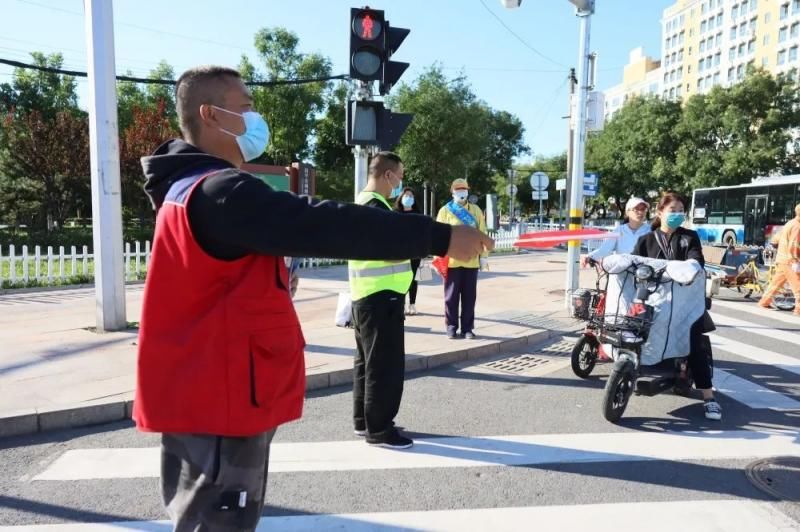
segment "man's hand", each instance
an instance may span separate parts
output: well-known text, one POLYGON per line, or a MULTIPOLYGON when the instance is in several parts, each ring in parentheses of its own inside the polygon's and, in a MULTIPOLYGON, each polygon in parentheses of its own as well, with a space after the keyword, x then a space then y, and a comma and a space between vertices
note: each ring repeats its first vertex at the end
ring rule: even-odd
POLYGON ((291 277, 290 282, 290 292, 293 299, 295 295, 298 287, 299 281, 299 275, 295 272, 294 272, 291 277))
POLYGON ((454 259, 462 261, 468 261, 484 253, 484 252, 493 250, 495 245, 494 241, 489 237, 475 228, 463 225, 452 226, 450 242, 447 254, 454 259))
POLYGON ((489 271, 489 268, 488 259, 481 257, 479 260, 480 270, 483 271, 489 271))

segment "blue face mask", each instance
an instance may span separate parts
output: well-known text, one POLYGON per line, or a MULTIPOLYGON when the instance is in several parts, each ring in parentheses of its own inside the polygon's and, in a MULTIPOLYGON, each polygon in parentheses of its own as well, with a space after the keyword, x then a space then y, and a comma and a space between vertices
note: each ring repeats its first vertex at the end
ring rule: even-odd
POLYGON ((414 205, 415 201, 414 197, 406 195, 402 197, 401 202, 402 205, 407 208, 411 208, 414 205))
POLYGON ((235 137, 243 157, 245 161, 250 161, 259 157, 265 150, 269 142, 269 128, 264 118, 258 112, 250 111, 240 114, 213 105, 214 108, 227 113, 239 116, 243 119, 245 127, 245 133, 238 135, 224 129, 220 128, 221 131, 235 137))
POLYGON ((685 220, 685 213, 669 213, 666 217, 666 225, 671 229, 676 229, 682 225, 685 220))

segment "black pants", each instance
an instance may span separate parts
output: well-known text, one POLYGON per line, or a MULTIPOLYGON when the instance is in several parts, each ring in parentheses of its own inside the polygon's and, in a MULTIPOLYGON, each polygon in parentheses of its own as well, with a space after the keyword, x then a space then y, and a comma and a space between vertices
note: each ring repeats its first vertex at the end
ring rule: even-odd
POLYGON ((196 434, 162 434, 161 459, 161 490, 164 503, 177 532, 211 531, 216 532, 243 532, 256 530, 263 510, 267 479, 270 444, 275 432, 274 430, 248 437, 226 437, 196 434))
POLYGON ((710 340, 703 332, 704 328, 703 318, 694 323, 690 330, 690 353, 687 361, 690 369, 697 389, 707 389, 712 387, 712 356, 710 340))
POLYGON ((409 290, 409 304, 414 305, 416 301, 416 299, 418 288, 418 284, 416 279, 416 275, 421 262, 420 259, 411 259, 412 274, 413 276, 411 284, 409 290))
POLYGON ((459 323, 459 302, 460 304, 460 321, 462 334, 474 330, 474 323, 475 307, 477 292, 478 268, 458 268, 449 268, 445 285, 445 308, 446 324, 448 328, 455 327, 457 330, 459 323))
POLYGON ((354 366, 354 426, 356 430, 367 430, 370 435, 382 435, 393 428, 393 420, 398 413, 403 391, 405 367, 404 332, 404 295, 390 291, 382 291, 356 301, 352 303, 353 320, 357 350, 354 366))

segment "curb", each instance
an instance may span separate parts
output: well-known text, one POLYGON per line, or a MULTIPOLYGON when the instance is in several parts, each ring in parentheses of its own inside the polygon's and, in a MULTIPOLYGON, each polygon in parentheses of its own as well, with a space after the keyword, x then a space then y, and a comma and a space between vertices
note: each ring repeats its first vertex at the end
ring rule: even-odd
MULTIPOLYGON (((41 408, 10 412, 0 416, 0 439, 16 436, 22 436, 57 430, 78 428, 131 419, 133 404, 133 393, 128 393, 113 401, 95 401, 72 405, 49 408, 41 408)), ((475 360, 500 354, 503 351, 538 344, 557 336, 568 334, 567 330, 538 330, 537 332, 476 347, 428 355, 409 355, 406 360, 406 373, 413 373, 467 360, 475 360)), ((321 373, 306 375, 306 392, 345 385, 352 383, 352 368, 321 373)))

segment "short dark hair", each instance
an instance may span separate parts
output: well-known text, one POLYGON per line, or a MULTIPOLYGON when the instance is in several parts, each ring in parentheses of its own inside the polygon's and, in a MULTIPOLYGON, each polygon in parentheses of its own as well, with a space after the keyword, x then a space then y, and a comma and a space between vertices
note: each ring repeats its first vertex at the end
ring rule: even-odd
POLYGON ((197 136, 200 124, 198 107, 205 104, 210 104, 220 106, 224 105, 223 96, 226 88, 232 78, 241 79, 240 73, 236 70, 228 67, 211 65, 206 65, 192 68, 184 72, 176 82, 175 90, 176 108, 179 121, 179 125, 184 137, 193 138, 197 136))
POLYGON ((377 177, 381 176, 388 170, 396 170, 402 162, 401 158, 395 153, 387 151, 381 151, 374 156, 371 161, 369 167, 369 172, 370 176, 377 177))

